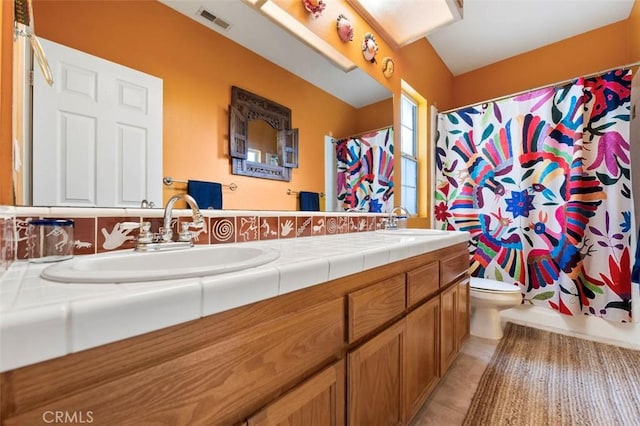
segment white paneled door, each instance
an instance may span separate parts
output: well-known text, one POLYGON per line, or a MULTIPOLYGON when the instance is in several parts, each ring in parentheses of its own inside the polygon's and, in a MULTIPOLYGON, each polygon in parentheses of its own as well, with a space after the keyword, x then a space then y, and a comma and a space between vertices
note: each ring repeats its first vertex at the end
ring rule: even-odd
POLYGON ((40 39, 53 73, 54 86, 48 86, 39 72, 34 72, 33 121, 33 206, 72 206, 139 207, 143 199, 154 202, 156 206, 162 206, 162 121, 163 81, 158 78, 47 40, 40 39))

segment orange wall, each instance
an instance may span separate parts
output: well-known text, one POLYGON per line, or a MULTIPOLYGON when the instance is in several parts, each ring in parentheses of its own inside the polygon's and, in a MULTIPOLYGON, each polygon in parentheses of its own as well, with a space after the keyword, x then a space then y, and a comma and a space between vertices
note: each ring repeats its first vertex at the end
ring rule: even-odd
MULTIPOLYGON (((355 123, 354 134, 362 133, 371 130, 387 127, 393 125, 393 99, 389 97, 389 99, 378 102, 362 108, 358 109, 355 123)), ((351 135, 334 135, 337 137, 349 136, 351 135)))
POLYGON ((453 101, 452 96, 454 83, 454 79, 453 75, 446 66, 435 50, 425 38, 422 38, 413 43, 406 46, 399 50, 399 71, 402 75, 402 79, 407 82, 410 86, 426 99, 428 103, 437 106, 439 110, 449 109, 453 106, 453 101))
MULTIPOLYGON (((98 55, 163 78, 165 83, 164 112, 165 174, 179 179, 189 177, 238 183, 237 193, 225 195, 225 208, 247 208, 246 200, 251 200, 250 208, 295 209, 295 199, 283 195, 287 188, 322 191, 323 163, 314 160, 322 157, 323 135, 330 134, 338 137, 388 125, 389 103, 391 103, 393 125, 398 126, 400 79, 404 79, 431 104, 443 110, 517 92, 640 60, 640 4, 636 0, 629 19, 538 49, 456 77, 452 75, 425 38, 395 51, 379 38, 378 64, 370 64, 363 59, 360 50, 363 34, 372 29, 354 13, 350 16, 356 27, 354 42, 341 43, 335 31, 336 6, 341 12, 353 10, 344 0, 330 1, 321 18, 315 19, 306 14, 299 0, 275 0, 282 6, 392 91, 394 98, 358 111, 224 38, 155 2, 127 1, 125 17, 119 14, 125 6, 122 2, 96 1, 50 1, 36 0, 34 5, 39 35, 84 50, 92 50, 98 55), (301 148, 300 169, 295 170, 291 184, 230 175, 227 153, 227 106, 230 95, 230 86, 234 84, 284 104, 293 110, 293 125, 301 129, 300 140, 301 148), (381 59, 390 55, 396 62, 394 78, 386 79, 381 74, 381 59), (177 32, 169 41, 160 41, 168 27, 177 32), (73 34, 65 34, 64 29, 54 24, 55 20, 62 20, 64 28, 73 28, 73 34), (322 106, 322 114, 316 114, 318 104, 322 106), (264 69, 263 73, 255 74, 254 69, 264 69)), ((7 80, 6 42, 10 39, 10 21, 4 13, 2 32, 2 121, 4 134, 0 140, 0 189, 10 186, 10 137, 6 136, 7 125, 10 131, 10 117, 4 105, 10 90, 4 90, 7 80)), ((0 194, 0 203, 11 203, 4 189, 0 194)), ((11 10, 6 1, 2 1, 3 10, 11 10)), ((398 179, 401 171, 396 167, 398 179)))
POLYGON ((385 40, 378 36, 369 24, 361 17, 355 11, 346 0, 336 0, 326 1, 326 8, 319 17, 315 18, 305 10, 300 0, 272 0, 279 6, 326 41, 341 53, 351 59, 355 64, 392 91, 395 95, 400 93, 400 83, 402 78, 431 102, 447 107, 450 105, 453 76, 427 40, 423 38, 398 50, 393 50, 385 40), (354 37, 352 42, 342 42, 337 35, 336 20, 339 14, 344 14, 352 22, 354 29, 354 37), (362 54, 361 48, 364 36, 368 31, 374 34, 378 47, 378 52, 376 56, 376 63, 371 63, 365 60, 362 54), (385 78, 382 73, 382 59, 386 57, 391 57, 395 63, 395 72, 391 78, 385 78))
POLYGON ((325 9, 319 17, 315 18, 306 11, 301 0, 272 0, 278 5, 345 56, 352 60, 355 64, 385 86, 390 89, 398 85, 400 80, 399 73, 395 73, 391 78, 387 79, 382 75, 382 57, 395 57, 394 51, 383 39, 374 35, 378 49, 376 57, 376 63, 371 63, 364 59, 361 48, 365 33, 375 33, 370 25, 361 17, 355 11, 345 0, 327 0, 325 9), (351 22, 354 29, 353 41, 343 43, 338 36, 336 25, 336 20, 339 14, 344 14, 351 22))
POLYGON ((629 63, 640 61, 640 0, 635 0, 634 5, 628 20, 628 28, 629 36, 628 34, 629 46, 629 63))
POLYGON ((630 41, 628 37, 629 20, 625 20, 572 37, 455 77, 453 83, 453 106, 458 107, 542 86, 611 68, 629 63, 628 48, 630 41))
POLYGON ((13 204, 12 177, 12 133, 12 116, 11 112, 12 106, 12 42, 13 2, 6 1, 2 1, 0 5, 0 204, 13 204))
MULTIPOLYGON (((224 209, 271 209, 296 210, 296 198, 286 194, 287 189, 324 191, 324 178, 323 149, 324 136, 328 134, 349 134, 354 132, 357 111, 352 107, 279 67, 158 2, 140 1, 117 2, 109 1, 37 1, 33 3, 38 32, 40 36, 162 78, 164 82, 163 138, 163 174, 179 179, 193 178, 238 184, 236 192, 224 191, 224 209), (291 183, 231 175, 228 153, 228 107, 233 84, 289 107, 292 111, 292 126, 299 128, 299 169, 294 169, 291 183), (170 28, 171 37, 165 37, 170 28)), ((167 189, 164 194, 165 200, 174 192, 167 189)))
MULTIPOLYGON (((279 6, 320 36, 340 52, 349 58, 362 69, 382 84, 389 88, 393 94, 393 126, 399 129, 399 102, 401 91, 401 81, 405 80, 431 104, 435 104, 441 109, 451 108, 452 104, 452 92, 453 76, 435 51, 424 37, 419 40, 398 50, 393 50, 354 10, 345 0, 332 0, 326 2, 326 7, 321 16, 316 18, 306 12, 300 0, 274 0, 279 6), (336 17, 342 13, 350 19, 354 27, 354 41, 343 43, 338 37, 336 27, 336 17), (366 32, 371 32, 375 35, 378 48, 377 63, 369 63, 363 58, 361 47, 366 32), (395 64, 393 77, 386 79, 382 73, 382 59, 387 56, 392 58, 395 64)), ((397 155, 395 159, 394 180, 401 181, 401 156, 397 155)), ((401 204, 400 191, 395 192, 395 205, 401 204)), ((358 126, 365 130, 381 127, 386 124, 372 126, 358 126)), ((400 141, 400 133, 395 131, 394 138, 396 146, 400 141)))

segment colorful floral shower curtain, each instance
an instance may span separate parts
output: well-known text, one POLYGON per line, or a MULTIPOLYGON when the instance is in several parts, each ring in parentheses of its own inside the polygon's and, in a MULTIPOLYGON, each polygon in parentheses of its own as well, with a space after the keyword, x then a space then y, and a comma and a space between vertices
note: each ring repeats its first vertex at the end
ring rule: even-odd
POLYGON ((337 195, 338 203, 345 211, 351 208, 369 212, 389 212, 393 207, 393 193, 394 189, 393 174, 393 128, 387 128, 336 141, 337 169, 337 195))
POLYGON ((633 203, 631 198, 629 130, 631 71, 617 70, 597 77, 581 79, 562 87, 548 88, 439 116, 436 156, 437 168, 435 217, 439 228, 469 231, 472 236, 471 250, 471 275, 519 284, 522 290, 524 303, 547 306, 564 314, 597 316, 614 321, 631 321, 631 222, 633 203))

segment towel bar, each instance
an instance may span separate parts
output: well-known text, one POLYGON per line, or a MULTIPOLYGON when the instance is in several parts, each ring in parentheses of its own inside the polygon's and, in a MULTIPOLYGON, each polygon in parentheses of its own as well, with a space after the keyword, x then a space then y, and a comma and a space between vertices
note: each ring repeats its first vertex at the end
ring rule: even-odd
MULTIPOLYGON (((171 186, 174 182, 177 183, 188 183, 188 181, 187 180, 183 180, 173 179, 173 178, 169 176, 164 176, 163 181, 164 185, 171 186)), ((222 186, 227 187, 232 191, 234 191, 239 187, 234 183, 233 182, 229 184, 222 184, 222 186)))
MULTIPOLYGON (((297 194, 300 192, 298 191, 293 191, 290 189, 287 190, 287 195, 297 194)), ((325 197, 325 193, 320 191, 319 196, 323 198, 325 197)))

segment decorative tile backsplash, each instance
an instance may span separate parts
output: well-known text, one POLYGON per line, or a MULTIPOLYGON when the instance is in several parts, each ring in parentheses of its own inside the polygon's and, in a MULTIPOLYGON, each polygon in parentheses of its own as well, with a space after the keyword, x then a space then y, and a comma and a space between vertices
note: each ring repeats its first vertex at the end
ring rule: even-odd
MULTIPOLYGON (((141 221, 151 221, 151 230, 156 233, 163 224, 163 210, 135 209, 48 208, 40 208, 0 206, 0 272, 5 271, 13 261, 27 259, 27 229, 29 220, 39 218, 68 218, 74 220, 74 255, 100 253, 133 248, 139 232, 138 226, 141 221)), ((381 228, 386 214, 307 212, 276 212, 204 210, 205 226, 201 228, 190 227, 195 244, 218 244, 339 234, 353 232, 372 231, 381 228)), ((173 210, 174 217, 171 223, 174 234, 178 232, 182 222, 192 222, 191 210, 173 210)))

